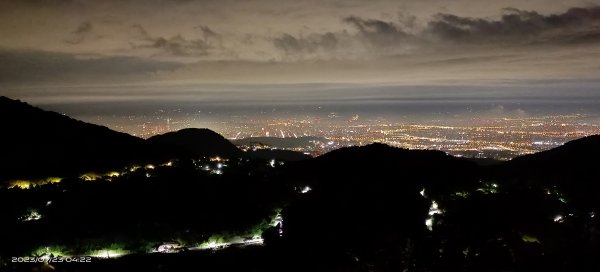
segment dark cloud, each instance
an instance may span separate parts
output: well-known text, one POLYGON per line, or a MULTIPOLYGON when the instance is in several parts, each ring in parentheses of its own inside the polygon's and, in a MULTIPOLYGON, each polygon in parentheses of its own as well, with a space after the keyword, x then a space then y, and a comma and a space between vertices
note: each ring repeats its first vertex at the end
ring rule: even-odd
POLYGON ((17 84, 24 83, 28 84, 62 82, 74 81, 81 82, 106 82, 105 80, 112 82, 124 79, 138 78, 150 76, 158 72, 173 70, 182 66, 181 64, 128 57, 77 56, 70 54, 28 50, 0 50, 0 84, 17 84))
POLYGON ((203 33, 204 38, 206 40, 214 38, 220 38, 220 35, 207 26, 203 25, 200 25, 195 28, 198 29, 203 33))
POLYGON ((141 45, 133 45, 133 49, 146 48, 152 48, 160 50, 170 55, 177 56, 196 56, 196 57, 209 55, 214 47, 208 40, 218 36, 218 34, 204 26, 201 30, 203 29, 204 37, 200 39, 188 39, 179 34, 169 38, 161 37, 153 37, 146 31, 144 27, 138 24, 132 26, 135 32, 134 38, 145 43, 141 45))
POLYGON ((93 30, 94 28, 91 22, 88 21, 81 23, 75 30, 71 32, 72 37, 64 41, 70 44, 78 44, 83 42, 93 30))
POLYGON ((195 28, 195 29, 200 30, 202 34, 204 41, 208 44, 213 45, 213 42, 214 43, 220 47, 223 47, 223 43, 221 35, 213 30, 209 27, 204 25, 200 25, 195 28))
POLYGON ((581 33, 583 41, 588 39, 584 36, 595 38, 600 31, 600 7, 588 7, 586 8, 572 8, 563 13, 558 14, 544 15, 534 11, 526 11, 513 8, 506 8, 503 15, 499 20, 465 17, 449 14, 437 14, 433 21, 429 22, 425 33, 439 39, 460 42, 481 42, 500 41, 524 43, 534 41, 539 38, 543 38, 545 42, 552 41, 561 41, 562 38, 569 37, 577 40, 576 34, 581 33))
POLYGON ((135 24, 131 26, 134 31, 134 39, 149 41, 152 41, 153 39, 145 29, 144 27, 139 24, 135 24))
POLYGON ((356 30, 356 33, 350 33, 346 30, 342 30, 337 32, 315 33, 297 37, 287 33, 273 39, 273 43, 276 48, 284 51, 286 55, 301 54, 329 53, 331 58, 338 58, 357 57, 347 55, 359 52, 367 52, 368 55, 377 55, 404 50, 406 46, 413 44, 417 38, 403 30, 402 23, 387 22, 379 20, 362 18, 355 16, 343 18, 343 22, 348 24, 356 30))
POLYGON ((20 0, 18 1, 12 0, 13 2, 17 2, 25 4, 38 5, 64 5, 78 3, 78 1, 76 0, 20 0))
POLYGON ((355 16, 351 16, 343 19, 343 21, 350 24, 358 30, 361 37, 366 41, 378 47, 385 47, 396 46, 402 43, 408 42, 413 37, 406 32, 398 25, 392 22, 385 22, 380 20, 370 19, 366 19, 355 16))
POLYGON ((318 52, 316 51, 329 52, 334 51, 337 47, 339 42, 338 37, 334 33, 329 32, 322 34, 312 34, 305 37, 295 37, 287 33, 273 39, 273 45, 277 48, 284 51, 288 55, 306 53, 310 54, 318 52))
MULTIPOLYGON (((399 14, 397 21, 385 21, 355 16, 346 17, 341 20, 357 31, 353 34, 349 34, 343 30, 335 32, 315 33, 303 36, 294 36, 290 34, 284 34, 273 39, 274 46, 289 55, 312 54, 318 51, 334 53, 345 52, 366 52, 371 55, 391 55, 404 54, 416 51, 424 52, 431 49, 442 50, 448 46, 455 44, 485 44, 493 46, 518 45, 553 44, 590 43, 600 41, 600 6, 571 8, 562 13, 545 15, 537 12, 510 8, 503 9, 503 14, 497 19, 466 17, 445 13, 437 14, 423 26, 419 28, 415 17, 403 13, 399 14), (357 44, 365 50, 342 50, 352 48, 356 49, 357 44)), ((343 57, 343 53, 337 55, 343 57)))
POLYGON ((81 23, 75 31, 73 31, 73 34, 79 35, 81 34, 85 34, 90 32, 93 30, 93 26, 90 21, 81 23))
POLYGON ((205 56, 209 54, 209 50, 213 47, 207 43, 203 40, 197 39, 189 40, 180 35, 176 35, 168 39, 161 37, 157 38, 152 45, 152 47, 163 50, 175 56, 205 56))

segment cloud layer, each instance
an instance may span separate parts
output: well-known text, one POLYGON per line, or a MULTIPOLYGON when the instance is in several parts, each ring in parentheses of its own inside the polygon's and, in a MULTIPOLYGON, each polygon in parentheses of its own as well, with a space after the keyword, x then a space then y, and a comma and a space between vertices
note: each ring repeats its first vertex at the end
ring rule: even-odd
POLYGON ((511 0, 500 3, 483 3, 474 0, 378 1, 278 1, 130 0, 121 1, 61 0, 7 0, 0 3, 0 45, 2 51, 0 58, 0 84, 44 82, 50 79, 60 81, 60 74, 53 70, 69 69, 69 78, 103 78, 117 77, 113 71, 123 69, 122 74, 148 79, 158 80, 286 82, 361 81, 383 82, 446 81, 460 80, 464 81, 559 78, 587 78, 599 76, 600 11, 600 7, 585 5, 584 1, 567 1, 533 0, 526 3, 511 0), (117 64, 120 68, 102 68, 117 64), (14 67, 20 67, 20 73, 15 73, 14 67))

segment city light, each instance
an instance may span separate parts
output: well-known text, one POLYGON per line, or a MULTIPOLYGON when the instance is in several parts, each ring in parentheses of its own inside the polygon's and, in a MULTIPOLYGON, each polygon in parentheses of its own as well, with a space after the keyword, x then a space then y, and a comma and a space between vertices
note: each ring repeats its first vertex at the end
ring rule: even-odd
POLYGON ((120 173, 115 171, 111 171, 113 172, 109 172, 104 175, 104 176, 109 177, 119 177, 120 175, 120 173))
POLYGON ((32 186, 32 183, 29 181, 25 180, 17 180, 9 182, 9 184, 8 188, 13 189, 11 188, 28 189, 32 186))
POLYGON ((432 231, 433 227, 433 219, 431 218, 427 218, 425 222, 426 227, 431 231, 432 231))
POLYGON ((24 215, 19 218, 20 220, 24 222, 31 221, 36 221, 41 219, 42 217, 42 216, 37 210, 31 209, 24 215))
POLYGON ((564 222, 564 218, 563 216, 559 214, 560 215, 556 215, 553 219, 554 222, 558 223, 562 223, 564 222))
POLYGON ((6 186, 10 189, 14 188, 23 189, 29 189, 33 187, 34 186, 38 186, 47 184, 51 184, 58 183, 62 181, 62 178, 58 177, 49 177, 47 178, 35 180, 12 180, 8 182, 8 186, 6 186))
POLYGON ((539 244, 540 242, 538 238, 530 235, 522 235, 522 240, 527 243, 537 243, 539 244))
POLYGON ((102 176, 95 173, 87 173, 80 176, 80 179, 87 181, 94 181, 99 179, 103 177, 102 176))
POLYGON ((69 255, 64 253, 60 248, 61 247, 49 246, 43 246, 38 248, 32 252, 30 253, 34 256, 42 257, 47 260, 50 256, 54 256, 56 257, 58 256, 69 257, 69 255))
POLYGON ((439 207, 436 201, 432 201, 432 203, 430 207, 428 212, 428 216, 425 222, 426 227, 431 231, 433 230, 433 225, 434 221, 433 220, 435 215, 438 214, 442 214, 443 212, 439 207))
POLYGON ((178 243, 176 242, 172 242, 168 243, 164 243, 160 245, 154 250, 151 252, 166 253, 175 253, 179 252, 179 251, 184 248, 178 243))

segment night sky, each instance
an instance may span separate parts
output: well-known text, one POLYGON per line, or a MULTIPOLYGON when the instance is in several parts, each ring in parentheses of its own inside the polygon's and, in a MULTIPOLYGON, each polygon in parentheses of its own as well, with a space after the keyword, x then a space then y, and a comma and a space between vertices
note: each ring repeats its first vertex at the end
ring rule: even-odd
POLYGON ((38 104, 99 101, 128 101, 142 97, 171 101, 183 91, 188 96, 236 101, 243 101, 258 88, 263 101, 276 101, 298 99, 298 90, 336 90, 335 97, 345 97, 344 89, 352 89, 348 94, 357 99, 382 86, 399 86, 397 93, 420 96, 418 90, 409 86, 432 86, 459 96, 484 95, 492 90, 496 98, 506 91, 511 96, 567 96, 574 90, 579 98, 589 95, 595 99, 600 73, 600 7, 591 1, 568 0, 494 1, 465 0, 387 1, 329 0, 282 1, 268 0, 247 1, 157 0, 96 1, 86 0, 2 0, 0 7, 0 94, 38 104), (472 86, 484 86, 479 91, 473 92, 472 86), (547 85, 552 91, 539 93, 547 85))

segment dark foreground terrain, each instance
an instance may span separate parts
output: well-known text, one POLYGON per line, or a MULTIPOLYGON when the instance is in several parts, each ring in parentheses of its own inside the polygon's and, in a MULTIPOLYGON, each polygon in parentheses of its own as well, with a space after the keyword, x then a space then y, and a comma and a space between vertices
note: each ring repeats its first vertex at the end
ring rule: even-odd
POLYGON ((256 155, 239 150, 220 135, 208 130, 185 130, 144 140, 48 112, 5 98, 0 98, 0 119, 13 127, 3 131, 4 139, 0 161, 0 223, 0 271, 600 271, 600 223, 598 219, 600 208, 600 135, 577 140, 555 149, 495 164, 480 164, 436 151, 405 150, 378 144, 340 149, 315 158, 302 160, 301 155, 278 157, 279 152, 256 155), (41 263, 25 263, 14 257, 40 258, 41 263), (27 122, 6 121, 19 113, 27 122), (74 258, 90 262, 73 263, 74 258))

